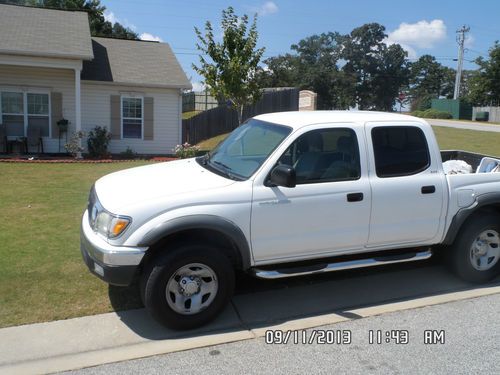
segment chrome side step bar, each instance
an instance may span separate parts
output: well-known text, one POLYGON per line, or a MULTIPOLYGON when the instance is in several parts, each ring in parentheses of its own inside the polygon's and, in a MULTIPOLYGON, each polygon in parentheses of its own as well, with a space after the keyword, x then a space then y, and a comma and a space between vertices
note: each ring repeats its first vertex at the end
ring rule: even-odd
POLYGON ((255 268, 250 271, 256 277, 264 279, 275 279, 313 274, 369 267, 391 264, 411 262, 429 259, 432 255, 432 251, 428 248, 427 250, 397 255, 381 256, 371 258, 351 260, 325 264, 319 264, 308 266, 299 266, 295 268, 291 267, 289 268, 270 270, 255 268))

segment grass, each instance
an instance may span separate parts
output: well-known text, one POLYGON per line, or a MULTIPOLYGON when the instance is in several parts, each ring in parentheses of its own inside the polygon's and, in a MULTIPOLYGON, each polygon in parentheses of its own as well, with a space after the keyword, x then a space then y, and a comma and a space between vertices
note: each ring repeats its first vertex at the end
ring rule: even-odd
POLYGON ((0 327, 69 318, 140 306, 139 298, 125 298, 125 294, 131 292, 121 288, 112 288, 89 273, 81 258, 79 247, 79 225, 91 185, 99 177, 114 171, 144 164, 146 162, 124 162, 109 164, 44 164, 0 163, 0 327))
MULTIPOLYGON (((110 287, 89 273, 81 258, 79 247, 79 227, 90 187, 95 180, 104 175, 114 171, 140 165, 147 162, 126 162, 113 164, 44 164, 0 163, 0 327, 69 318, 137 307, 141 306, 136 288, 126 288, 110 287)), ((486 132, 440 127, 433 127, 441 149, 461 149, 500 156, 500 133, 486 132)), ((225 134, 200 143, 204 149, 211 149, 228 135, 225 134)))
POLYGON ((209 151, 213 149, 229 135, 229 133, 224 133, 226 134, 219 135, 201 142, 197 145, 200 149, 201 150, 205 151, 209 151))
POLYGON ((182 116, 183 121, 184 119, 188 119, 196 115, 202 111, 189 111, 188 112, 184 112, 183 111, 182 116))
POLYGON ((441 150, 452 149, 470 151, 495 156, 500 156, 500 132, 489 132, 452 128, 432 126, 441 150))

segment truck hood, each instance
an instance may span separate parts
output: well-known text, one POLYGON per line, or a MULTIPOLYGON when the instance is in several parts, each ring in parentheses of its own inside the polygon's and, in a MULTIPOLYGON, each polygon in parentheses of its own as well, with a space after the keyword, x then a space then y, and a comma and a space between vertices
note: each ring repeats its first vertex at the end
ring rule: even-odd
POLYGON ((232 184, 236 181, 225 178, 207 170, 198 164, 194 158, 156 164, 128 169, 107 175, 98 180, 95 185, 97 196, 104 208, 113 213, 119 214, 122 207, 133 205, 141 202, 193 192, 224 187, 232 184))

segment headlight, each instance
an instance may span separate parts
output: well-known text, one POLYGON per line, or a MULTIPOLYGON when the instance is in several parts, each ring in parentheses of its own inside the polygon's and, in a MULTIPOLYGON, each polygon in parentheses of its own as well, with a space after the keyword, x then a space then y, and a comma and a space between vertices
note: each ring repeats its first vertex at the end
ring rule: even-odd
POLYGON ((125 216, 115 215, 104 209, 98 199, 94 188, 92 188, 89 199, 88 212, 90 227, 96 232, 107 238, 116 238, 127 228, 131 221, 131 218, 125 216))

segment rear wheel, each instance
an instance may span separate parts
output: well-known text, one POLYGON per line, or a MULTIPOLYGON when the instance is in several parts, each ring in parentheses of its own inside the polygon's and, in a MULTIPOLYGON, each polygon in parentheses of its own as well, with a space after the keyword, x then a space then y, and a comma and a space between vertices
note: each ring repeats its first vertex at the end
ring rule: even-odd
POLYGON ((476 215, 470 219, 455 240, 453 245, 448 254, 451 267, 456 274, 465 280, 473 282, 485 282, 493 278, 500 273, 500 217, 496 215, 486 213, 481 215, 476 215))
POLYGON ((214 248, 198 246, 183 246, 154 258, 145 269, 142 281, 142 293, 145 305, 153 317, 162 324, 172 329, 188 329, 197 327, 207 323, 218 315, 226 305, 231 297, 234 289, 234 270, 228 258, 221 252, 214 248))

